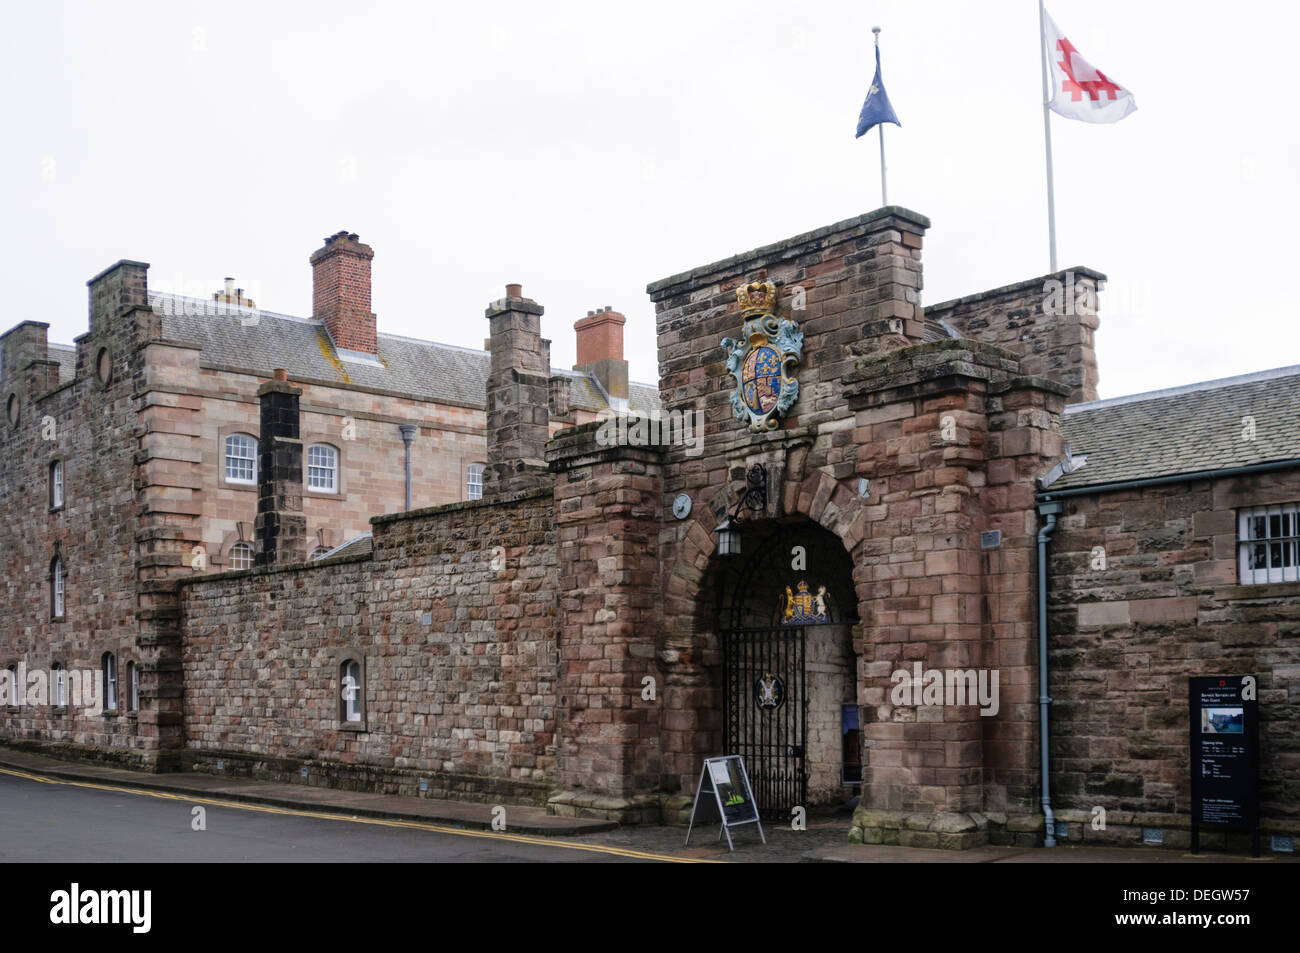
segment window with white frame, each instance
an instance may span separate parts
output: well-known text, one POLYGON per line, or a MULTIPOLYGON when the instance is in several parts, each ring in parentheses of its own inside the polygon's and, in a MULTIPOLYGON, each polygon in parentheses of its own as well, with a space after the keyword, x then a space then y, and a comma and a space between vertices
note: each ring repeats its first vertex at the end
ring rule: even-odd
POLYGON ((55 459, 50 465, 50 477, 49 481, 50 489, 49 495, 51 508, 61 508, 64 503, 64 485, 63 462, 55 459))
POLYGON ((338 492, 338 451, 332 446, 321 444, 315 444, 308 447, 307 464, 307 489, 319 492, 338 492))
POLYGON ((10 706, 16 707, 20 705, 21 688, 19 684, 18 669, 16 665, 11 664, 7 667, 8 677, 8 689, 6 701, 10 706))
POLYGON ((1300 503, 1288 503, 1244 509, 1238 512, 1238 546, 1239 580, 1242 585, 1300 581, 1300 503))
POLYGON ((244 570, 251 569, 253 565, 254 551, 251 544, 240 541, 231 546, 228 553, 229 559, 229 569, 234 570, 244 570))
POLYGON ((349 659, 341 665, 341 697, 344 720, 351 723, 359 723, 362 719, 362 697, 363 689, 360 663, 355 660, 349 659))
POLYGON ((51 665, 51 687, 53 706, 61 708, 67 706, 67 671, 61 663, 56 662, 51 665))
POLYGON ((105 652, 102 657, 103 690, 104 696, 104 710, 115 711, 118 706, 118 692, 116 659, 112 652, 105 652))
POLYGON ((472 463, 467 467, 466 486, 466 500, 472 500, 481 499, 483 494, 483 486, 484 464, 478 463, 472 463))
POLYGON ((63 563, 60 557, 56 556, 52 561, 50 573, 51 595, 51 614, 53 619, 62 619, 65 615, 65 597, 63 563))
POLYGON ((246 434, 231 434, 225 438, 225 479, 230 483, 253 484, 257 483, 257 440, 246 434))
POLYGON ((133 661, 128 663, 128 689, 129 687, 128 700, 129 710, 134 711, 138 710, 139 691, 138 676, 138 665, 133 661))

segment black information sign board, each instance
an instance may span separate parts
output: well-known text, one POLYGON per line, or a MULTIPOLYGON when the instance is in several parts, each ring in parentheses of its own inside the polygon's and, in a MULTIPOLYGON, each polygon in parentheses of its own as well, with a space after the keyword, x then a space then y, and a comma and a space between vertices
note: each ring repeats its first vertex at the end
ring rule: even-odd
POLYGON ((1191 853, 1199 853, 1199 830, 1201 826, 1252 831, 1252 856, 1260 856, 1258 817, 1258 708, 1255 677, 1248 675, 1189 677, 1190 761, 1192 814, 1191 853))
POLYGON ((756 824, 762 841, 766 843, 758 813, 742 758, 738 755, 705 759, 694 802, 686 839, 688 846, 692 828, 705 793, 712 791, 721 823, 718 840, 726 832, 729 848, 734 850, 730 832, 731 828, 750 823, 756 824))

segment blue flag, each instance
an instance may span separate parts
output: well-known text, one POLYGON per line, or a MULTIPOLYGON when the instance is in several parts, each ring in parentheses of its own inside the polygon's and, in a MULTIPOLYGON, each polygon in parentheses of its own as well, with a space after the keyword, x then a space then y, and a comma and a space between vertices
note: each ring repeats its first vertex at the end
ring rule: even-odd
POLYGON ((902 127, 891 105, 882 81, 881 74, 879 46, 875 48, 876 62, 876 71, 859 116, 855 138, 860 137, 880 123, 889 122, 902 127))

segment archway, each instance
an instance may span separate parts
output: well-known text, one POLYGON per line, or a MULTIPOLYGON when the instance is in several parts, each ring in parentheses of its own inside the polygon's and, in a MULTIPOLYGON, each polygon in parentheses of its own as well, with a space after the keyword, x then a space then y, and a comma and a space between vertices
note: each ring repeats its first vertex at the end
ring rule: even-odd
POLYGON ((791 807, 838 804, 857 791, 861 781, 861 751, 857 697, 857 661, 853 653, 852 630, 858 619, 852 560, 839 537, 805 516, 786 519, 748 521, 742 535, 742 554, 712 558, 709 577, 718 596, 714 616, 721 662, 717 677, 724 753, 743 755, 759 804, 771 818, 789 819, 791 807))

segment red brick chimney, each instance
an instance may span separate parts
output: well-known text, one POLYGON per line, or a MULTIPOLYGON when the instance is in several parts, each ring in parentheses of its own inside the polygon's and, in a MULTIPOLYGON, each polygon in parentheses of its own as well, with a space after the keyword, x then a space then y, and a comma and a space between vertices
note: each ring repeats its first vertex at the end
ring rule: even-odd
POLYGON ((359 242, 357 234, 341 231, 326 238, 324 246, 311 255, 310 261, 313 267, 313 317, 323 322, 336 349, 343 356, 351 355, 374 357, 377 353, 376 315, 371 311, 371 260, 374 255, 373 249, 359 242))
POLYGON ((627 399, 628 395, 628 365, 623 356, 623 328, 626 322, 626 317, 607 306, 602 310, 589 312, 587 316, 575 322, 577 350, 577 362, 574 369, 593 373, 611 398, 627 399))

